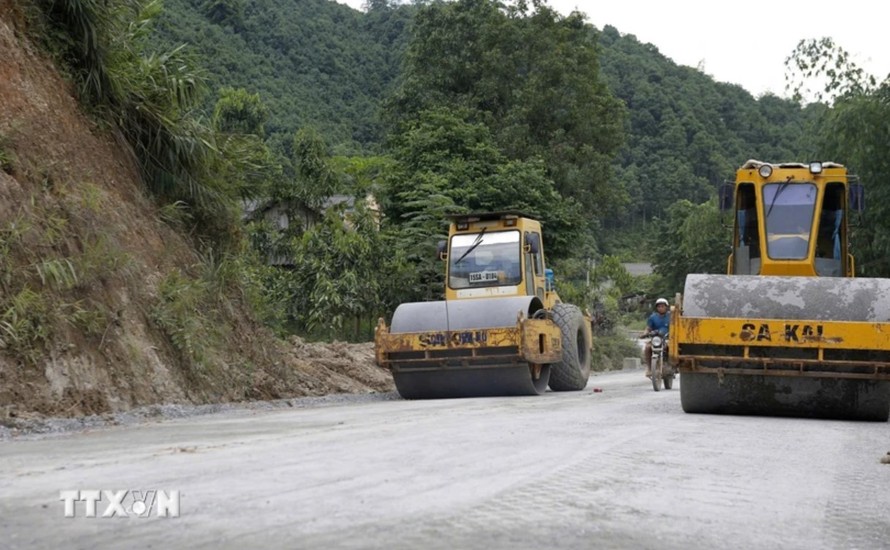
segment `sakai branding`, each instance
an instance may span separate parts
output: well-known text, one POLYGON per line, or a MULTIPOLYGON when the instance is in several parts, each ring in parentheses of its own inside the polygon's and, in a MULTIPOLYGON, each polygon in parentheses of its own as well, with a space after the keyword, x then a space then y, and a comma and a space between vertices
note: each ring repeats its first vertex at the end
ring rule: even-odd
POLYGON ((431 346, 443 346, 452 345, 483 344, 487 342, 487 333, 484 331, 456 331, 448 333, 444 332, 422 334, 418 337, 421 345, 426 347, 431 346))
POLYGON ((773 341, 773 338, 780 339, 789 342, 797 342, 822 339, 824 326, 822 325, 794 324, 784 324, 784 329, 779 329, 777 324, 773 330, 769 324, 764 323, 757 325, 750 323, 744 323, 740 333, 740 338, 745 341, 773 341))
POLYGON ((159 517, 180 517, 180 496, 179 491, 145 490, 62 490, 58 499, 64 503, 64 517, 73 518, 82 514, 83 517, 92 518, 100 517, 105 518, 115 517, 144 518, 152 516, 159 517))

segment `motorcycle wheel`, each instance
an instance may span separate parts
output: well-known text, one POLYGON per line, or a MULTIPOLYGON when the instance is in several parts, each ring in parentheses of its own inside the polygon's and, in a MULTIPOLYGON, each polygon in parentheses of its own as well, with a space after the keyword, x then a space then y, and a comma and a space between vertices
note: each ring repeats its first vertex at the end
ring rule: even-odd
POLYGON ((668 374, 664 376, 663 380, 664 388, 668 390, 672 389, 672 384, 674 379, 674 375, 672 374, 668 374))
POLYGON ((662 387, 662 362, 660 358, 658 359, 654 359, 651 370, 652 370, 652 378, 651 378, 654 391, 659 392, 662 387))

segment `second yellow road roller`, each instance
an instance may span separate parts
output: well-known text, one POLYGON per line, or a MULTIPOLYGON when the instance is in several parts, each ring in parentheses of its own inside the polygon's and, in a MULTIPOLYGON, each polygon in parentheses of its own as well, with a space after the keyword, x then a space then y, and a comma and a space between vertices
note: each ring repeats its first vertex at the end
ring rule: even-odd
POLYGON ((408 399, 542 394, 549 387, 555 391, 581 390, 586 386, 591 368, 592 336, 590 317, 578 307, 561 301, 553 285, 552 272, 546 268, 540 222, 518 212, 490 212, 456 216, 451 220, 448 240, 440 244, 438 254, 445 264, 445 300, 401 304, 396 310, 389 325, 380 319, 375 334, 376 363, 391 370, 399 395, 408 399))

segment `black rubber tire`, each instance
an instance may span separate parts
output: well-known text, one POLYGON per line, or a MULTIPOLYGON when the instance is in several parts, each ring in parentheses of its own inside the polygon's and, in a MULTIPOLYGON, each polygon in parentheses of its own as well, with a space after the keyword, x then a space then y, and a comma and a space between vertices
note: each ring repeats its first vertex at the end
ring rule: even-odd
POLYGON ((668 390, 672 389, 673 382, 674 378, 674 374, 669 374, 663 378, 664 388, 668 390))
POLYGON ((591 365, 591 336, 584 317, 579 308, 575 305, 559 303, 555 305, 552 311, 553 321, 560 327, 562 338, 562 360, 552 365, 549 384, 552 391, 576 391, 583 390, 586 386, 590 375, 591 365))
POLYGON ((661 369, 662 365, 658 365, 656 359, 656 364, 651 367, 652 374, 651 379, 654 391, 659 392, 662 388, 662 384, 663 380, 662 375, 663 373, 661 369))

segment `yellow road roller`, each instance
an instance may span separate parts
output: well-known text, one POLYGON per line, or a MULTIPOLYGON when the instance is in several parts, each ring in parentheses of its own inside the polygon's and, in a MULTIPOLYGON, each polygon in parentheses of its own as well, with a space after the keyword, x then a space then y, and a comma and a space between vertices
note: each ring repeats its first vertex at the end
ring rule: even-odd
POLYGON ((518 212, 491 212, 456 216, 451 219, 448 240, 439 244, 438 257, 445 262, 445 300, 402 304, 396 308, 389 326, 380 318, 375 334, 375 351, 377 364, 391 370, 398 393, 404 398, 411 399, 542 394, 548 386, 555 391, 581 390, 586 386, 591 368, 592 338, 590 316, 574 305, 563 303, 554 288, 551 271, 546 269, 540 222, 518 212))
POLYGON ((850 214, 864 209, 862 184, 840 164, 828 162, 774 164, 752 160, 737 169, 735 181, 724 184, 720 193, 720 209, 733 213, 733 237, 726 275, 689 274, 675 305, 670 328, 669 358, 679 369, 682 408, 688 413, 745 414, 886 421, 890 412, 890 279, 854 278, 854 258, 848 251, 850 214))

